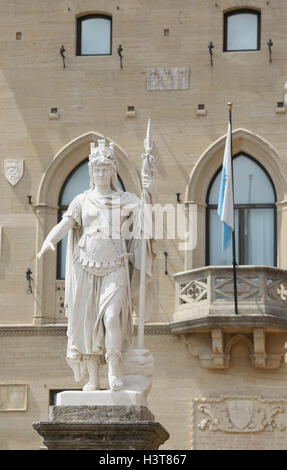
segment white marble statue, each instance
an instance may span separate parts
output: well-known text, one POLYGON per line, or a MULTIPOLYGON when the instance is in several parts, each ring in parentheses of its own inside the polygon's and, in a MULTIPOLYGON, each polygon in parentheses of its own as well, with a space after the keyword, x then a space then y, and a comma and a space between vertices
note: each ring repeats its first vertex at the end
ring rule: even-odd
MULTIPOLYGON (((112 142, 107 147, 104 139, 99 139, 97 148, 92 142, 89 158, 89 167, 91 188, 73 199, 62 219, 48 234, 38 255, 38 259, 48 250, 55 250, 55 245, 68 233, 66 264, 65 302, 68 321, 68 330, 67 360, 74 372, 75 381, 81 381, 88 372, 89 379, 83 390, 90 391, 99 389, 99 366, 103 356, 108 364, 108 382, 111 390, 120 390, 128 387, 124 378, 123 356, 127 357, 127 363, 138 355, 138 349, 134 349, 132 312, 139 292, 139 274, 141 267, 141 214, 142 200, 133 194, 117 190, 116 158, 112 142)), ((141 173, 143 192, 152 203, 153 186, 151 146, 146 139, 141 173)), ((152 261, 153 255, 151 239, 146 239, 145 274, 145 315, 147 320, 149 314, 151 297, 149 290, 152 272, 152 261)), ((132 369, 130 374, 140 373, 132 369)))

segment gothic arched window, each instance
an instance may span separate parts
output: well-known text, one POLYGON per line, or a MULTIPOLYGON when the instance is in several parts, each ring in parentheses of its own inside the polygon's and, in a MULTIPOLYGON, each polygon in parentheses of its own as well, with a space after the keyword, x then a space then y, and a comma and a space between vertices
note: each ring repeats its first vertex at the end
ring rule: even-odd
POLYGON ((245 51, 260 50, 260 11, 249 9, 235 9, 224 14, 224 43, 223 50, 227 52, 238 51, 245 51))
MULTIPOLYGON (((88 166, 88 159, 86 159, 77 166, 70 174, 65 181, 63 185, 62 189, 60 193, 59 202, 58 221, 61 220, 70 203, 75 196, 89 189, 90 187, 90 182, 88 166)), ((63 240, 58 243, 57 254, 57 279, 65 279, 65 268, 66 254, 67 236, 65 236, 63 240)), ((119 175, 118 176, 118 185, 119 189, 125 190, 123 183, 119 175)))
POLYGON ((90 55, 111 55, 112 51, 112 17, 110 16, 98 14, 90 14, 77 18, 77 55, 83 56, 90 55))
MULTIPOLYGON (((239 153, 233 158, 234 176, 235 233, 237 264, 246 265, 267 265, 272 266, 276 265, 276 211, 275 207, 276 197, 274 186, 268 174, 258 162, 251 157, 243 153, 239 153)), ((217 209, 221 176, 221 167, 211 182, 207 195, 207 248, 206 259, 207 265, 232 265, 232 246, 222 251, 221 242, 222 224, 217 213, 217 209)))

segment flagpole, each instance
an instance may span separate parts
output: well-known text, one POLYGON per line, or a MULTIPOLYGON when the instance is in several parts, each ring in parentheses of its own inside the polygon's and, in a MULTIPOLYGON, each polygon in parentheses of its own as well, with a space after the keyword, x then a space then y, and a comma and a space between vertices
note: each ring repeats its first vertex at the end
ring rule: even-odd
MULTIPOLYGON (((144 331, 145 309, 145 305, 146 285, 145 281, 146 273, 146 260, 147 242, 146 237, 147 229, 145 226, 145 204, 149 204, 150 202, 147 190, 143 186, 142 190, 141 201, 141 228, 142 232, 141 237, 141 256, 140 279, 139 293, 138 316, 138 349, 144 349, 144 331)), ((147 127, 146 138, 144 142, 145 152, 143 156, 142 170, 142 174, 146 171, 145 166, 151 173, 150 158, 151 157, 150 153, 152 149, 151 126, 151 122, 149 118, 147 127)))
POLYGON ((234 175, 233 168, 233 160, 232 155, 233 157, 232 144, 232 102, 228 102, 229 117, 230 129, 230 133, 231 139, 230 137, 231 157, 232 181, 232 195, 233 199, 234 221, 234 227, 232 231, 232 242, 233 264, 233 276, 234 294, 234 298, 235 314, 238 314, 238 307, 237 288, 236 267, 237 263, 236 262, 236 255, 235 234, 235 220, 234 199, 234 180, 233 173, 234 175))

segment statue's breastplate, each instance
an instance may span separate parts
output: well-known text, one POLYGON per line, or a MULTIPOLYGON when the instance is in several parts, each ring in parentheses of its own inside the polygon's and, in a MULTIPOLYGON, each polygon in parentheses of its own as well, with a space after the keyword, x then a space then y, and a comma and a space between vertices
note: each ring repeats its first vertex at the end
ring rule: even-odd
POLYGON ((85 229, 74 252, 74 261, 80 263, 83 268, 92 274, 101 276, 113 271, 119 266, 123 264, 123 255, 122 240, 109 238, 108 234, 103 226, 97 225, 85 229))

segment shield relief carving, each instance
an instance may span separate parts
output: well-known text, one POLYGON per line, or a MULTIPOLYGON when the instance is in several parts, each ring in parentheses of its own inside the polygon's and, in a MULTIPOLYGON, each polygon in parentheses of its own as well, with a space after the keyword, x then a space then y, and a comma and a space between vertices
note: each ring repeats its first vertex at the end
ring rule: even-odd
POLYGON ((243 429, 249 425, 252 419, 253 411, 253 405, 252 401, 246 400, 230 400, 227 405, 228 406, 229 416, 232 423, 239 429, 243 429))
POLYGON ((4 173, 5 177, 9 183, 13 186, 15 186, 21 179, 23 175, 24 167, 24 160, 18 160, 10 159, 8 160, 4 160, 4 173))

